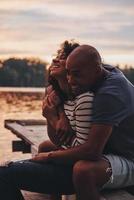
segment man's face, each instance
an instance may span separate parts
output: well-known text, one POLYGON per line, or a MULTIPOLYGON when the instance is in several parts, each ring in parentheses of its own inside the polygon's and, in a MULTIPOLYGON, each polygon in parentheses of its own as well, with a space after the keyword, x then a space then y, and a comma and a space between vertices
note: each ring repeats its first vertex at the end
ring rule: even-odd
POLYGON ((91 87, 92 87, 96 80, 97 75, 96 74, 96 69, 95 67, 91 67, 95 64, 93 63, 88 61, 86 62, 85 60, 81 59, 71 58, 73 59, 68 59, 66 63, 67 74, 67 78, 72 90, 72 92, 75 96, 87 91, 89 91, 91 87))

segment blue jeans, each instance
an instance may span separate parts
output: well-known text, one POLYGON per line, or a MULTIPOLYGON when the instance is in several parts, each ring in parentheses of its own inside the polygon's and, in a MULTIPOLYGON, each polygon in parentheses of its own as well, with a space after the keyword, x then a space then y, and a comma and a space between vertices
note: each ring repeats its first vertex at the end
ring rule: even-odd
POLYGON ((28 160, 26 160, 22 161, 14 162, 7 167, 0 167, 0 199, 9 200, 22 200, 24 199, 20 191, 20 189, 26 190, 29 191, 37 192, 49 194, 70 194, 74 193, 74 191, 72 179, 72 171, 73 167, 68 165, 68 166, 64 165, 52 164, 43 164, 32 162, 28 160))

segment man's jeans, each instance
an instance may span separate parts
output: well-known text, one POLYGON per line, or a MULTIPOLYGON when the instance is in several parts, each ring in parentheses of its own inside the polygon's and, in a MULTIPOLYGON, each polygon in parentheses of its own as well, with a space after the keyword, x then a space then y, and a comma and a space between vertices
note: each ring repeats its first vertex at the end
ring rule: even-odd
POLYGON ((14 162, 7 167, 0 167, 0 199, 5 200, 23 200, 22 193, 21 195, 20 189, 26 190, 28 191, 39 192, 49 194, 72 194, 74 191, 72 180, 72 166, 59 165, 53 164, 43 164, 32 162, 28 160, 26 160, 22 161, 14 162))

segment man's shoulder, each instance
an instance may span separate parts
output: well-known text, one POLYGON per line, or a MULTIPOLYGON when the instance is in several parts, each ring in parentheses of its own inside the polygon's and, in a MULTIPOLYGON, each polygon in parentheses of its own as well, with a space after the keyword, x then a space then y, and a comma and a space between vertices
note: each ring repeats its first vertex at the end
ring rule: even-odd
POLYGON ((117 95, 122 94, 122 96, 125 92, 126 91, 130 90, 128 89, 133 89, 134 91, 134 88, 127 78, 124 75, 120 70, 116 68, 109 65, 104 65, 104 67, 108 72, 104 80, 102 85, 101 86, 98 91, 98 94, 106 94, 117 95))

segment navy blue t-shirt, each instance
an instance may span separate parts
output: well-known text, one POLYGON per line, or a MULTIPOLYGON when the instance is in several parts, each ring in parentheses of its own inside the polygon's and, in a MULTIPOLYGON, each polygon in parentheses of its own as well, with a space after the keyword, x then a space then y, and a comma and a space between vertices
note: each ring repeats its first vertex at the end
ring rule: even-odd
POLYGON ((126 78, 120 70, 108 66, 104 66, 108 71, 108 72, 100 87, 99 87, 95 93, 95 95, 93 103, 93 116, 92 121, 93 123, 102 124, 109 124, 113 126, 113 130, 112 133, 104 150, 104 153, 112 153, 117 155, 121 155, 130 159, 134 160, 134 87, 126 78))

